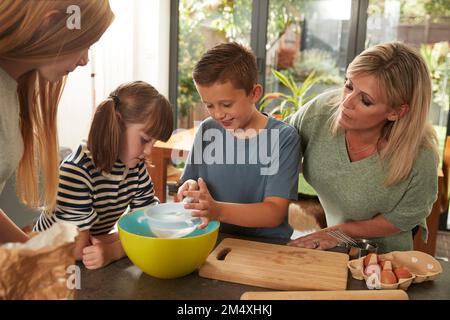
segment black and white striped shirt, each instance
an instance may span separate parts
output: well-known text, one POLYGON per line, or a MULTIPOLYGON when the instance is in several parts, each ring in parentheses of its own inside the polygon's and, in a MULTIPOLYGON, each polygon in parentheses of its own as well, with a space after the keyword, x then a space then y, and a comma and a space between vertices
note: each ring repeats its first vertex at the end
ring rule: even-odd
POLYGON ((106 234, 113 229, 114 225, 129 206, 131 211, 159 203, 158 199, 154 196, 153 184, 148 174, 144 161, 140 162, 135 168, 127 168, 122 162, 116 161, 110 174, 102 172, 94 166, 91 154, 86 145, 82 143, 78 149, 64 160, 60 167, 59 185, 57 199, 56 210, 52 216, 42 213, 34 227, 34 231, 43 231, 50 227, 54 222, 59 220, 74 223, 81 231, 90 230, 91 235, 97 235, 106 234))

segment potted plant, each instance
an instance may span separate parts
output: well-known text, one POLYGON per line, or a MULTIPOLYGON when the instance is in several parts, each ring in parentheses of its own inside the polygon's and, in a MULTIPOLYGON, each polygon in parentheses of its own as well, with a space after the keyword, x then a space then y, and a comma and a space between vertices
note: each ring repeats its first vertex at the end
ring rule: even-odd
MULTIPOLYGON (((266 94, 261 100, 259 110, 262 111, 270 106, 274 108, 268 114, 279 119, 284 120, 288 117, 293 114, 302 106, 314 97, 316 95, 309 90, 321 79, 316 76, 314 71, 310 73, 301 85, 297 84, 291 75, 287 76, 276 70, 272 69, 272 73, 279 81, 282 84, 288 89, 288 93, 278 92, 271 92, 266 94)), ((317 195, 314 189, 307 183, 302 174, 299 174, 299 183, 298 192, 303 195, 311 196, 315 196, 317 195)))
POLYGON ((280 83, 286 87, 288 91, 287 93, 281 92, 271 92, 264 95, 260 102, 259 110, 262 111, 270 107, 274 108, 268 114, 270 115, 283 120, 295 112, 304 104, 314 97, 310 90, 321 78, 316 77, 314 71, 310 73, 301 85, 297 84, 291 75, 287 76, 280 72, 272 68, 272 73, 280 83))

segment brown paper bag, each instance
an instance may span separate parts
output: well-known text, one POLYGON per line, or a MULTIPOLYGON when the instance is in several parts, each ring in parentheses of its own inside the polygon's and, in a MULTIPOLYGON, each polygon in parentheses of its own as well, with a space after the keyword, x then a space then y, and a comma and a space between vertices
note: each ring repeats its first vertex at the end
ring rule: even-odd
POLYGON ((75 239, 78 234, 77 228, 67 223, 58 222, 44 232, 35 235, 25 243, 10 243, 0 246, 0 299, 73 299, 75 295, 75 289, 71 282, 71 274, 67 272, 69 267, 75 265, 75 258, 73 254, 75 243, 75 239))

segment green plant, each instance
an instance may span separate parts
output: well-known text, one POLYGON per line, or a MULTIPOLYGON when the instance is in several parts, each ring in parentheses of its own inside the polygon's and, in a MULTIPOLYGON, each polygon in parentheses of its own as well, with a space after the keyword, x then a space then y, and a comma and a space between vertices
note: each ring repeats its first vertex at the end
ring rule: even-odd
POLYGON ((432 82, 432 104, 440 110, 439 122, 433 124, 438 136, 440 156, 442 157, 443 153, 447 127, 446 128, 447 118, 445 112, 449 112, 450 94, 450 56, 449 43, 444 41, 439 43, 432 44, 421 44, 420 51, 429 69, 432 82))
POLYGON ((449 72, 450 64, 450 56, 449 43, 445 41, 430 45, 422 44, 420 50, 421 54, 426 62, 430 72, 432 81, 433 103, 437 104, 444 110, 449 110, 450 88, 450 76, 449 72))
POLYGON ((178 44, 179 48, 178 61, 178 91, 177 100, 178 114, 181 118, 186 117, 191 113, 194 106, 200 102, 200 98, 195 87, 192 77, 192 71, 195 64, 211 43, 211 33, 213 42, 217 42, 235 40, 243 43, 250 38, 248 33, 251 28, 251 20, 247 17, 251 17, 251 0, 225 0, 209 1, 187 0, 180 0, 179 5, 179 29, 178 44))
POLYGON ((280 72, 272 68, 272 73, 279 81, 282 84, 290 91, 288 94, 281 92, 271 92, 266 94, 261 100, 259 109, 262 111, 270 106, 272 107, 274 103, 279 102, 279 104, 274 106, 272 110, 268 113, 271 115, 279 115, 283 119, 294 113, 304 104, 313 98, 314 94, 310 94, 310 89, 321 79, 316 76, 314 71, 310 73, 301 85, 297 84, 291 75, 287 76, 280 72))
POLYGON ((321 83, 330 85, 343 83, 344 79, 339 74, 339 70, 336 65, 336 61, 328 51, 317 49, 308 49, 302 51, 297 57, 294 62, 294 65, 291 71, 294 79, 297 81, 304 81, 313 71, 321 79, 317 80, 321 83))
POLYGON ((400 3, 401 22, 406 23, 424 23, 425 20, 430 19, 431 22, 445 22, 445 17, 448 17, 450 13, 450 0, 401 0, 400 3))
POLYGON ((194 105, 200 101, 200 98, 195 87, 194 83, 190 74, 186 72, 180 72, 179 87, 178 85, 179 94, 177 100, 179 114, 183 117, 187 117, 191 109, 194 105))
POLYGON ((450 16, 450 0, 433 0, 431 1, 427 1, 424 5, 424 7, 427 12, 431 16, 435 18, 436 17, 440 18, 441 17, 446 17, 450 16))
MULTIPOLYGON (((450 17, 450 0, 398 0, 397 2, 400 6, 400 24, 423 24, 428 18, 431 22, 440 23, 446 23, 448 15, 450 17)), ((373 16, 377 14, 382 15, 386 9, 386 1, 369 1, 368 11, 368 16, 373 16)))
POLYGON ((267 32, 267 39, 268 47, 272 48, 277 41, 286 31, 291 25, 300 25, 304 18, 305 13, 312 7, 314 1, 308 0, 278 0, 269 2, 269 14, 267 32))

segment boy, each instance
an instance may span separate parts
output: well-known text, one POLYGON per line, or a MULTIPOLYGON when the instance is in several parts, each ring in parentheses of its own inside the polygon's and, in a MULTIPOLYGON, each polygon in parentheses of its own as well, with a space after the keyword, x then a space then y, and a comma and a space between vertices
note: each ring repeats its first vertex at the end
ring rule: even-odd
POLYGON ((259 112, 256 105, 262 94, 262 86, 257 83, 258 74, 255 55, 249 50, 237 43, 222 43, 207 51, 196 65, 193 72, 193 77, 198 91, 210 117, 202 122, 196 135, 182 178, 183 183, 178 192, 179 198, 191 197, 195 200, 184 207, 193 210, 193 216, 203 217, 204 227, 210 219, 221 221, 221 232, 264 237, 289 239, 293 231, 287 220, 288 205, 291 199, 297 199, 297 193, 300 151, 299 146, 299 136, 293 127, 259 112))

